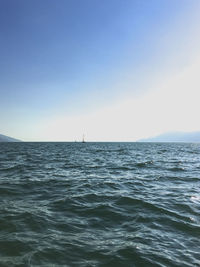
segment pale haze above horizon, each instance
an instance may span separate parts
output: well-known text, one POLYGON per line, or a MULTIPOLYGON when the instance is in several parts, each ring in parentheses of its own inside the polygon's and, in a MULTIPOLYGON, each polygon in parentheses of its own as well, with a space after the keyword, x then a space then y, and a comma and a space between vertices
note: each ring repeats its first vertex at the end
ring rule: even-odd
POLYGON ((200 97, 200 18, 200 0, 94 0, 18 0, 0 0, 0 19, 1 37, 0 56, 1 60, 0 69, 0 133, 26 141, 78 141, 82 139, 83 133, 87 141, 133 141, 171 131, 200 131, 199 117, 200 111, 199 101, 200 97))

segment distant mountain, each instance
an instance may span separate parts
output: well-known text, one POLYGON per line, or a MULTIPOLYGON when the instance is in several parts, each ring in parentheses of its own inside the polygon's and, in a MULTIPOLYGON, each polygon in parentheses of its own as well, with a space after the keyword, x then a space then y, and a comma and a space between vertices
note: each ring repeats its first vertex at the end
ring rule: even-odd
POLYGON ((141 142, 200 142, 200 132, 171 132, 169 133, 165 133, 158 136, 153 137, 139 140, 137 141, 141 142))
POLYGON ((22 142, 20 140, 13 138, 0 134, 0 142, 22 142))

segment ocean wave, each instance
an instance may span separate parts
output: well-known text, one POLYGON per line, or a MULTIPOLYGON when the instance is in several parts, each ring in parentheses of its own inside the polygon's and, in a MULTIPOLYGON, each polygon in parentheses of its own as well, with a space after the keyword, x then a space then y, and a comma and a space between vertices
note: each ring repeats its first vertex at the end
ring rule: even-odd
POLYGON ((191 144, 98 143, 86 143, 84 146, 72 143, 20 143, 7 146, 1 146, 0 168, 0 226, 1 230, 0 251, 0 266, 67 266, 131 266, 198 266, 200 262, 199 255, 200 218, 199 213, 200 198, 199 193, 199 163, 195 153, 199 152, 196 147, 191 144))

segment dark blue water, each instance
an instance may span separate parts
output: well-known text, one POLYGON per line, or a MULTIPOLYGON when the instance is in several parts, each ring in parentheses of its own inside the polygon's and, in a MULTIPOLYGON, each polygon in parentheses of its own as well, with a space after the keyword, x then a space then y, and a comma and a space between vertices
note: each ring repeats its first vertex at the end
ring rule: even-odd
POLYGON ((148 266, 200 266, 200 144, 137 143, 0 143, 0 266, 148 266))

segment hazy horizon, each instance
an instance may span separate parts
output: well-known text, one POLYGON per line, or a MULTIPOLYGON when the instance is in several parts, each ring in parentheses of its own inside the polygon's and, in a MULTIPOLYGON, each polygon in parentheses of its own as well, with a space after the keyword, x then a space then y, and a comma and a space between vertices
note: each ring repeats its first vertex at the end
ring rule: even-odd
POLYGON ((180 131, 186 132, 199 131, 198 118, 200 112, 199 99, 200 35, 200 23, 199 18, 200 2, 193 0, 148 0, 118 0, 100 1, 94 0, 76 1, 72 0, 56 2, 52 0, 32 0, 26 1, 2 0, 0 12, 1 44, 0 54, 1 58, 0 101, 0 111, 2 115, 0 119, 0 133, 18 139, 26 141, 80 141, 84 133, 88 141, 134 141, 167 132, 180 131))

